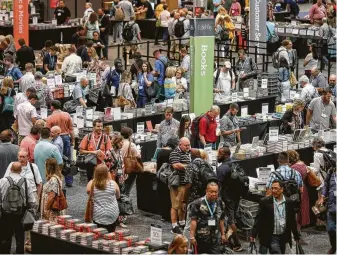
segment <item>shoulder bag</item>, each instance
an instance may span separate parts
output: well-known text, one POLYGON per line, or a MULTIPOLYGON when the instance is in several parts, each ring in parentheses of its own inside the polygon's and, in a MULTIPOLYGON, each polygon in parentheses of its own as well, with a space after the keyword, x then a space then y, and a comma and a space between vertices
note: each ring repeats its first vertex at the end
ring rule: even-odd
POLYGON ((269 42, 272 43, 277 43, 279 41, 279 37, 278 36, 275 32, 275 30, 273 34, 271 33, 269 27, 268 29, 268 25, 266 26, 267 28, 268 34, 270 35, 269 42))
MULTIPOLYGON (((82 169, 85 169, 89 167, 93 167, 97 165, 97 157, 95 154, 91 154, 79 153, 76 160, 76 166, 82 169)), ((103 137, 104 139, 104 135, 103 133, 96 148, 97 151, 100 147, 102 142, 103 137)), ((92 135, 91 133, 87 135, 88 143, 87 150, 92 137, 92 135)))
POLYGON ((25 179, 25 191, 26 205, 26 209, 23 217, 21 221, 23 230, 26 231, 32 230, 33 226, 35 222, 38 218, 36 213, 34 209, 30 208, 28 208, 28 191, 27 182, 25 179))
POLYGON ((61 211, 67 209, 68 207, 65 195, 64 194, 62 189, 61 184, 58 178, 56 176, 55 178, 57 179, 59 186, 59 194, 57 195, 55 195, 53 202, 51 206, 51 210, 57 211, 61 211))
POLYGON ((93 218, 93 197, 94 187, 94 183, 92 183, 90 191, 89 196, 86 207, 85 214, 84 218, 85 222, 92 222, 93 218))
POLYGON ((307 180, 310 186, 315 187, 317 187, 321 185, 321 181, 319 177, 309 168, 307 166, 307 180))
POLYGON ((143 164, 141 160, 141 158, 133 156, 132 157, 131 150, 131 141, 129 141, 129 145, 127 153, 123 160, 124 162, 125 174, 136 173, 143 172, 143 164))

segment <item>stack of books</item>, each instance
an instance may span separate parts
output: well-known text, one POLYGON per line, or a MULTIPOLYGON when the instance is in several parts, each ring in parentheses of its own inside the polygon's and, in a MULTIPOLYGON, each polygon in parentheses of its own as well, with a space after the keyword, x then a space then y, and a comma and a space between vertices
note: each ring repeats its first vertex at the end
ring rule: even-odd
POLYGON ((61 232, 64 228, 64 225, 58 224, 57 225, 51 226, 50 229, 50 236, 57 238, 60 238, 61 236, 61 232))
POLYGON ((81 242, 80 240, 81 245, 88 246, 92 246, 92 243, 94 239, 95 234, 93 233, 83 233, 81 236, 81 242))
POLYGON ((121 249, 124 248, 128 247, 128 245, 126 241, 119 241, 115 242, 112 246, 112 252, 115 254, 119 254, 121 253, 121 249))
POLYGON ((64 229, 66 230, 62 230, 61 233, 61 239, 68 241, 70 241, 70 236, 71 234, 76 232, 75 230, 71 229, 64 229))
POLYGON ((46 220, 38 220, 34 222, 33 229, 31 229, 35 232, 42 233, 43 227, 43 225, 48 223, 48 221, 46 220))
POLYGON ((77 243, 79 244, 81 239, 80 239, 82 234, 84 233, 80 232, 74 232, 76 233, 71 233, 70 236, 70 240, 68 241, 72 242, 77 243))

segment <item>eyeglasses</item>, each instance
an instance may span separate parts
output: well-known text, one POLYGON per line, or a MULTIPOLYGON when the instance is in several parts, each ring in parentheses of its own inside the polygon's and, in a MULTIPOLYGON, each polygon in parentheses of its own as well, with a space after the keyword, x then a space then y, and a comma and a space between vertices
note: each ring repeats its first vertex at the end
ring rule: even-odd
POLYGON ((180 72, 176 72, 176 74, 183 74, 180 72))

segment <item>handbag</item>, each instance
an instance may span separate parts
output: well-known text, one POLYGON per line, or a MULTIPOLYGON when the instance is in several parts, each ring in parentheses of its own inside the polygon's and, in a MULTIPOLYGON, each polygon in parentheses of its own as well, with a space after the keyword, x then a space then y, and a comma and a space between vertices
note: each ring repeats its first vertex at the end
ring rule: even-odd
POLYGON ((296 254, 305 254, 305 253, 300 243, 298 242, 296 242, 296 254))
POLYGON ((157 19, 155 25, 156 27, 160 27, 161 25, 161 20, 159 19, 157 19))
POLYGON ((62 157, 64 164, 63 163, 62 175, 67 176, 69 175, 74 176, 76 175, 78 171, 78 167, 76 166, 76 162, 75 162, 71 160, 67 157, 63 155, 62 157))
POLYGON ((321 181, 319 177, 309 168, 307 166, 307 180, 310 186, 315 187, 317 187, 321 185, 321 181))
POLYGON ((125 194, 121 194, 120 197, 117 202, 119 207, 120 215, 130 215, 134 214, 134 211, 131 199, 126 195, 125 194))
POLYGON ((85 214, 84 218, 85 222, 92 222, 93 218, 93 197, 94 187, 94 183, 92 183, 89 196, 86 207, 85 214))
POLYGON ((61 188, 61 184, 58 178, 56 176, 55 178, 57 179, 59 186, 60 193, 61 194, 55 195, 53 202, 51 206, 51 209, 55 211, 60 211, 64 210, 68 208, 67 201, 64 194, 63 190, 61 188))
MULTIPOLYGON (((22 223, 22 227, 24 231, 27 231, 32 230, 34 224, 37 219, 37 215, 34 209, 30 208, 31 209, 26 209, 23 217, 21 223, 22 223)), ((28 205, 28 191, 27 182, 25 179, 25 190, 26 204, 26 208, 28 205)))
POLYGON ((294 85, 295 87, 297 83, 298 83, 295 75, 294 72, 291 72, 290 75, 290 79, 289 77, 290 84, 293 88, 294 85))
MULTIPOLYGON (((82 169, 91 168, 97 165, 97 156, 93 154, 89 154, 79 153, 76 159, 76 164, 75 164, 77 167, 82 169)), ((100 148, 102 140, 104 136, 103 134, 100 139, 96 148, 97 151, 98 149, 99 148, 100 148)), ((88 142, 88 146, 92 137, 92 134, 88 134, 88 138, 87 136, 88 142)))
POLYGON ((131 142, 129 142, 129 145, 127 153, 123 160, 124 162, 124 168, 125 174, 136 173, 144 172, 143 171, 144 167, 143 166, 143 162, 142 164, 141 158, 137 157, 131 155, 131 142))

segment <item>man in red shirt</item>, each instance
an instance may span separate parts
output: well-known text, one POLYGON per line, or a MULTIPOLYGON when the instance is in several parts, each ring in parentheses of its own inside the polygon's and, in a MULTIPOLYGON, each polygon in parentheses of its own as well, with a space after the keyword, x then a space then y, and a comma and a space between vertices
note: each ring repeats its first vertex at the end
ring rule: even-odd
POLYGON ((199 124, 199 147, 203 149, 206 144, 212 144, 212 149, 216 149, 216 144, 217 138, 216 131, 217 127, 216 118, 220 113, 220 109, 217 105, 213 105, 209 111, 200 119, 199 124))
POLYGON ((30 163, 34 163, 34 150, 38 140, 40 139, 40 134, 41 130, 39 127, 35 126, 34 125, 31 129, 30 134, 23 139, 20 144, 20 149, 25 149, 27 152, 28 160, 30 163))

